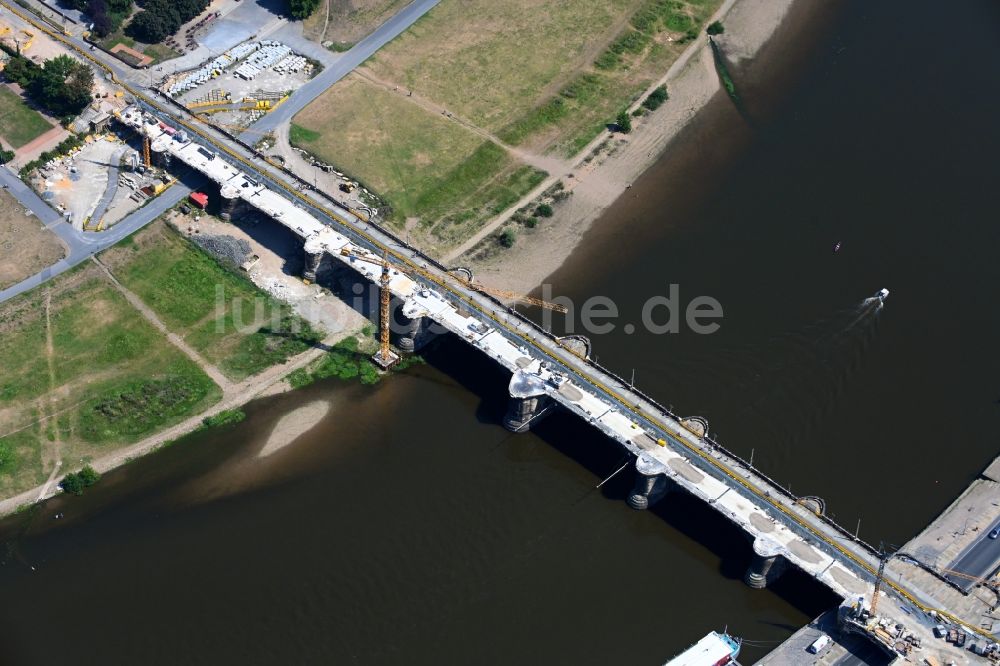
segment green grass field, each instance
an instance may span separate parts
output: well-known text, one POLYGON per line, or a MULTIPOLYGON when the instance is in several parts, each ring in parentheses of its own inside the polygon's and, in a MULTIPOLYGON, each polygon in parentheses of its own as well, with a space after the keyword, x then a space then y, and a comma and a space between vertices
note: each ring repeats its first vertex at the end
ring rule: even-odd
POLYGON ((221 390, 195 365, 140 316, 97 268, 87 264, 50 282, 52 297, 49 317, 52 341, 51 372, 47 341, 45 290, 36 290, 0 307, 0 354, 4 359, 4 371, 0 378, 0 492, 5 497, 42 482, 56 460, 56 440, 60 440, 58 456, 70 467, 135 441, 209 407, 221 397, 221 390))
POLYGON ((122 283, 141 298, 158 316, 171 331, 184 337, 185 341, 234 380, 242 380, 307 349, 320 338, 306 323, 291 313, 289 306, 272 299, 235 270, 224 267, 160 221, 151 225, 135 236, 131 242, 106 251, 102 257, 122 283))
POLYGON ((444 0, 364 64, 364 77, 353 75, 335 85, 297 115, 291 133, 292 142, 357 178, 387 200, 393 211, 390 221, 412 233, 427 252, 441 252, 471 236, 490 217, 518 199, 545 176, 522 163, 490 138, 528 153, 568 157, 576 155, 612 123, 616 115, 664 75, 691 39, 695 38, 722 0, 475 0, 444 0), (449 119, 433 109, 444 109, 467 123, 449 119), (413 91, 413 100, 400 91, 413 91))
POLYGON ((4 85, 0 85, 0 118, 4 119, 0 125, 0 135, 15 149, 22 147, 54 127, 47 120, 34 110, 28 107, 21 98, 4 85))
POLYGON ((349 77, 334 86, 327 104, 313 103, 297 116, 291 131, 293 143, 337 165, 375 190, 389 202, 393 210, 392 221, 400 225, 408 218, 419 218, 418 231, 423 232, 432 245, 439 247, 459 242, 486 219, 507 207, 544 178, 543 173, 519 163, 503 149, 456 123, 409 102, 403 97, 372 85, 357 77, 349 77))

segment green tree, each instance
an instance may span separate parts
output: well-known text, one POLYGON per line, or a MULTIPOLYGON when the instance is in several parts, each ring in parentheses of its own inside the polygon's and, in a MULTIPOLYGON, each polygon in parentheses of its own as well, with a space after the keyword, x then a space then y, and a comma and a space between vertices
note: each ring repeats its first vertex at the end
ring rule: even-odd
POLYGON ((720 21, 715 21, 707 27, 706 32, 708 35, 715 36, 724 33, 724 27, 720 21))
POLYGON ((89 465, 87 465, 77 474, 84 487, 90 487, 97 483, 100 479, 101 475, 89 465))
POLYGON ((317 0, 289 0, 289 11, 292 16, 297 19, 303 19, 308 18, 318 7, 321 1, 317 0))
POLYGON ((34 100, 53 114, 59 116, 75 115, 82 111, 90 101, 93 84, 93 72, 89 67, 67 55, 61 55, 45 62, 40 73, 30 82, 29 93, 34 100))
POLYGON ((69 494, 82 495, 85 486, 78 473, 69 473, 63 477, 59 484, 60 488, 65 492, 69 494))
POLYGON ((507 229, 503 231, 499 237, 499 244, 506 248, 511 248, 514 244, 516 240, 516 233, 514 229, 507 229))
POLYGON ((35 78, 39 76, 42 68, 25 57, 16 54, 11 56, 4 70, 4 76, 10 80, 15 82, 23 88, 27 89, 35 78))
POLYGON ((631 118, 627 110, 622 110, 618 115, 616 119, 616 124, 618 131, 626 134, 632 132, 632 125, 631 118))

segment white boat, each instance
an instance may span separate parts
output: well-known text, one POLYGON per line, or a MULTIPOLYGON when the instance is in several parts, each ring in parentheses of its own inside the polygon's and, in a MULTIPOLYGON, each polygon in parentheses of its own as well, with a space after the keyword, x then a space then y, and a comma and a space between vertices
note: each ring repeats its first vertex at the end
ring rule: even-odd
POLYGON ((726 634, 713 631, 689 648, 664 664, 664 666, 739 666, 736 661, 740 651, 740 641, 726 634))
POLYGON ((887 288, 883 288, 875 295, 880 301, 884 301, 888 296, 890 292, 887 288))

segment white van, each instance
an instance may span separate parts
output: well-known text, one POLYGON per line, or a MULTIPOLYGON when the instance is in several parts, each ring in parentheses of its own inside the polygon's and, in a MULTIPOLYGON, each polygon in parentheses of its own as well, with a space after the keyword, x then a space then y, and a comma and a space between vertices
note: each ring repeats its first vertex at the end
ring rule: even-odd
POLYGON ((807 649, 808 653, 817 654, 827 647, 831 642, 829 635, 823 634, 812 643, 807 649))

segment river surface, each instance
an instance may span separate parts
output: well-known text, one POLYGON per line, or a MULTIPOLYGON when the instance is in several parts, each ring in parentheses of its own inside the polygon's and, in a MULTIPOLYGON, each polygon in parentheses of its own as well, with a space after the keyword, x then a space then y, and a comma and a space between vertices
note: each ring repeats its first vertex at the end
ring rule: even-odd
MULTIPOLYGON (((0 663, 221 664, 660 663, 711 629, 725 628, 748 640, 746 663, 835 602, 822 588, 791 571, 767 591, 750 590, 740 581, 750 556, 746 538, 699 502, 673 495, 649 512, 632 512, 623 501, 633 482, 625 472, 594 488, 623 463, 621 450, 573 417, 555 413, 530 434, 513 436, 501 427, 508 375, 458 341, 444 340, 429 351, 429 363, 374 387, 328 382, 250 404, 240 425, 197 434, 108 475, 82 498, 59 498, 0 525, 5 548, 0 569, 0 663), (322 423, 266 459, 257 456, 281 415, 318 399, 333 405, 322 423)), ((796 67, 740 72, 750 124, 721 98, 595 228, 572 259, 548 280, 576 300, 603 293, 618 303, 622 322, 637 322, 643 301, 678 283, 682 302, 707 294, 722 303, 725 315, 714 335, 615 333, 593 336, 598 359, 680 412, 706 416, 720 440, 799 493, 823 496, 832 514, 870 541, 900 544, 921 528, 996 454, 1000 368, 994 350, 1000 331, 994 296, 999 283, 996 169, 1000 91, 993 83, 1000 54, 998 7, 988 0, 953 2, 945 17, 935 1, 871 3, 849 0, 805 31, 807 45, 771 51, 796 67), (883 285, 893 292, 881 311, 862 304, 883 285)))

